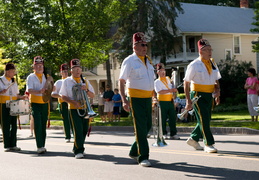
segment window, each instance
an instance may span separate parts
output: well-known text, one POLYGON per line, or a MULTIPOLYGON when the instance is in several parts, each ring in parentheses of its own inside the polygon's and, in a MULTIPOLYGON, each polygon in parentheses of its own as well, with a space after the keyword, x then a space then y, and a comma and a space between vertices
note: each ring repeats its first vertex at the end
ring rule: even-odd
POLYGON ((194 37, 190 37, 189 39, 188 50, 186 51, 191 52, 195 52, 195 38, 194 37))
POLYGON ((232 50, 230 49, 225 49, 225 59, 227 60, 231 60, 232 56, 232 50))
POLYGON ((240 36, 234 36, 234 54, 241 54, 241 48, 240 45, 241 47, 240 43, 241 45, 240 40, 240 36))

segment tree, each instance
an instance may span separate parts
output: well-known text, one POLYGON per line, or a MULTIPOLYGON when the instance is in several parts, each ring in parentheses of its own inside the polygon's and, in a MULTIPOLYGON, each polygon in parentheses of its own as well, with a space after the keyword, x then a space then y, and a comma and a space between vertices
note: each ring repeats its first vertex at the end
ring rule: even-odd
MULTIPOLYGON (((188 3, 205 4, 212 5, 225 6, 236 7, 240 7, 240 0, 180 0, 180 2, 188 3)), ((253 8, 256 0, 251 1, 251 0, 249 2, 249 7, 252 8, 253 8)))
MULTIPOLYGON (((255 11, 254 9, 255 18, 254 16, 255 22, 251 23, 255 26, 257 26, 253 29, 251 29, 251 33, 252 32, 258 33, 259 31, 259 1, 255 3, 255 11)), ((253 42, 253 51, 255 52, 259 52, 259 39, 257 39, 257 41, 253 42)))
POLYGON ((2 59, 2 55, 4 51, 3 49, 0 49, 0 60, 1 58, 0 65, 0 73, 3 74, 5 68, 5 64, 9 62, 11 60, 9 59, 2 59))
POLYGON ((123 16, 119 19, 119 23, 118 24, 119 28, 117 34, 115 35, 115 39, 120 45, 119 49, 124 51, 120 51, 119 58, 121 60, 125 58, 129 54, 132 52, 132 35, 137 31, 144 32, 149 37, 152 48, 152 56, 162 56, 162 62, 165 64, 166 56, 172 52, 174 41, 173 43, 173 38, 176 32, 176 27, 174 23, 175 19, 177 15, 177 10, 181 12, 180 5, 178 1, 170 0, 156 0, 158 1, 150 0, 136 0, 136 10, 134 11, 127 17, 123 16))
POLYGON ((127 15, 134 6, 133 0, 46 0, 4 0, 0 2, 0 46, 5 49, 4 57, 9 58, 25 67, 23 69, 29 68, 34 56, 41 55, 45 60, 46 66, 53 71, 58 71, 60 64, 67 62, 74 58, 79 58, 84 66, 93 67, 107 60, 107 56, 104 52, 110 50, 112 43, 111 39, 107 39, 106 35, 112 24, 122 14, 127 15))

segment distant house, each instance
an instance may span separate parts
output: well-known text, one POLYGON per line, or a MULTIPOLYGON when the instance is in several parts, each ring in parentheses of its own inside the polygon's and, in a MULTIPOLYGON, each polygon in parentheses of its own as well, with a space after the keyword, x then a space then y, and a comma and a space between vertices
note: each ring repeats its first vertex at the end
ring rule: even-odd
MULTIPOLYGON (((253 33, 249 30, 255 28, 252 24, 255 20, 253 19, 254 15, 253 9, 247 8, 230 7, 222 6, 207 5, 197 4, 181 3, 184 13, 178 13, 178 17, 176 19, 176 25, 178 28, 178 33, 174 40, 175 44, 175 51, 167 57, 167 69, 172 67, 177 68, 175 79, 176 84, 179 85, 183 80, 187 65, 193 60, 198 57, 197 42, 200 38, 204 38, 208 39, 213 49, 213 57, 217 63, 222 59, 230 59, 234 57, 238 60, 251 61, 254 67, 259 71, 259 57, 256 53, 252 52, 252 41, 257 40, 259 33, 253 33)), ((88 76, 88 78, 95 88, 97 93, 100 86, 104 87, 107 80, 106 75, 106 69, 104 65, 99 65, 98 67, 94 68, 92 76, 88 76)), ((120 69, 120 65, 112 53, 110 57, 111 67, 111 73, 113 85, 113 88, 117 87, 120 69)), ((160 57, 152 57, 153 64, 160 62, 160 57)))
MULTIPOLYGON (((93 87, 94 87, 95 93, 97 96, 97 94, 99 91, 99 87, 105 87, 107 84, 107 78, 106 63, 103 63, 92 69, 83 69, 83 76, 87 78, 90 82, 93 87)), ((114 90, 114 88, 118 88, 118 81, 120 70, 120 64, 117 59, 117 58, 114 53, 110 53, 109 57, 110 59, 110 68, 112 85, 112 90, 114 90)), ((97 104, 98 97, 96 96, 95 96, 92 103, 95 104, 97 104)))
MULTIPOLYGON (((256 20, 253 19, 254 15, 253 9, 245 8, 232 7, 196 4, 181 3, 184 12, 183 14, 179 13, 176 19, 176 25, 178 28, 177 44, 175 44, 175 53, 171 54, 167 59, 167 67, 176 67, 178 70, 178 75, 176 81, 178 84, 182 81, 187 65, 194 59, 198 57, 197 42, 200 38, 204 38, 208 39, 213 49, 213 57, 217 63, 222 59, 230 59, 234 57, 238 60, 251 61, 254 67, 259 71, 259 63, 257 53, 252 52, 252 41, 257 40, 259 33, 253 33, 249 30, 256 27, 251 24, 256 20)), ((161 59, 158 57, 152 61, 157 64, 161 59)))

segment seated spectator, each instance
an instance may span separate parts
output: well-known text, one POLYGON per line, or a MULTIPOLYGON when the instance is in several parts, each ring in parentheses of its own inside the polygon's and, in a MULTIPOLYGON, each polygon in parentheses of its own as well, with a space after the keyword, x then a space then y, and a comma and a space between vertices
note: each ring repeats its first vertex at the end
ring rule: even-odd
MULTIPOLYGON (((179 114, 183 113, 185 109, 186 101, 185 99, 180 99, 175 93, 174 101, 176 109, 176 113, 179 114)), ((188 113, 186 113, 184 117, 184 120, 178 120, 183 122, 185 122, 183 123, 188 122, 188 113)))

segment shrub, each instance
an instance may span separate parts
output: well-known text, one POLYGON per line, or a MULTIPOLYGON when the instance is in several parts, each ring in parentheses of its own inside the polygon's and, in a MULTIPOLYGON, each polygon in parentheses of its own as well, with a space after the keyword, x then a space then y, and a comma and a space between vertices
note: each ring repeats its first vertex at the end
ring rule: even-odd
POLYGON ((221 101, 222 103, 226 103, 230 105, 235 105, 241 103, 246 103, 246 91, 244 88, 245 81, 247 77, 246 73, 248 68, 252 67, 252 64, 250 60, 250 62, 235 60, 236 59, 232 59, 230 60, 222 60, 218 63, 218 67, 220 71, 222 78, 219 80, 221 89, 221 101))
POLYGON ((231 112, 236 111, 245 110, 247 109, 247 105, 245 104, 237 104, 232 106, 225 104, 220 104, 219 106, 215 106, 213 110, 213 112, 231 112))

